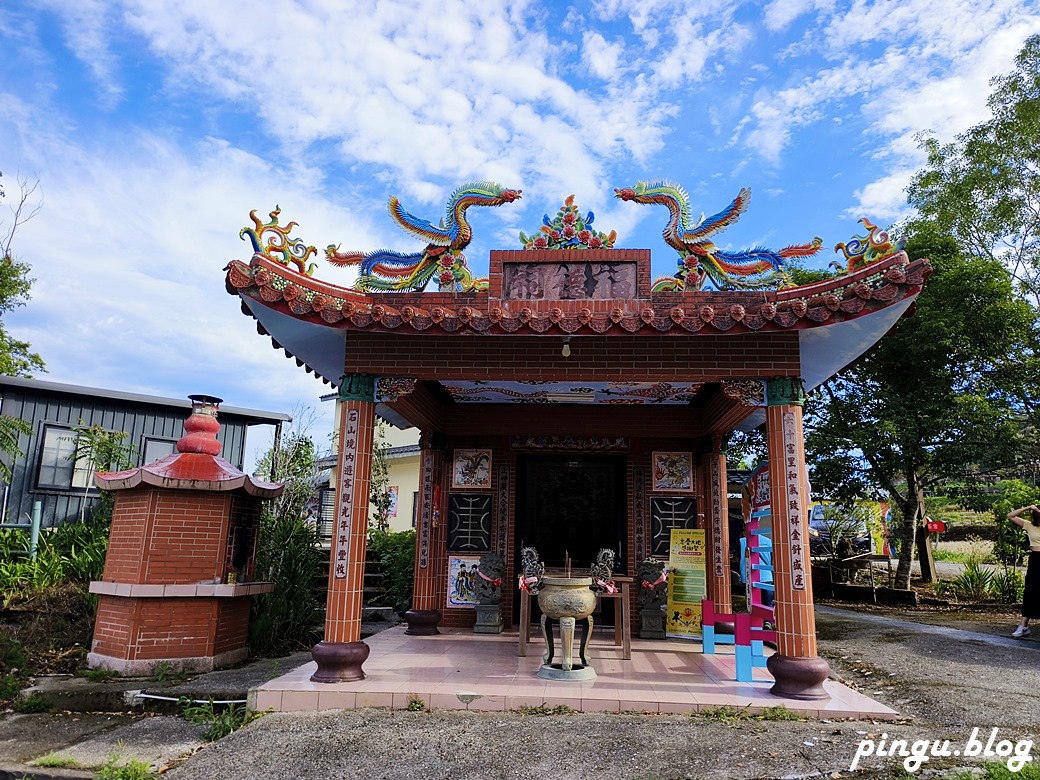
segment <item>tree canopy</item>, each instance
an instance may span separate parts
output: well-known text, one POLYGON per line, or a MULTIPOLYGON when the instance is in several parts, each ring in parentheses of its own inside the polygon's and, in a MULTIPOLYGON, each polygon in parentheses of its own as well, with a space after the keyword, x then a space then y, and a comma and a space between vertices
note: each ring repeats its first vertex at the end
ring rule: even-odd
POLYGON ((993 116, 945 144, 927 134, 919 140, 928 160, 908 188, 908 200, 918 215, 902 228, 911 258, 928 257, 935 268, 918 300, 916 317, 905 319, 860 361, 827 383, 806 405, 806 433, 814 488, 841 500, 881 493, 893 501, 901 546, 897 582, 907 587, 915 528, 925 512, 925 491, 955 480, 969 483, 983 475, 1017 467, 1040 456, 1035 434, 1040 425, 1040 399, 1036 388, 1040 367, 1040 329, 1036 312, 1040 303, 1040 35, 1027 38, 1011 73, 993 79, 988 105, 993 116))
POLYGON ((825 384, 806 406, 806 441, 814 490, 842 500, 885 494, 896 504, 902 542, 897 581, 907 586, 916 521, 924 515, 925 489, 951 479, 977 476, 1014 462, 1022 432, 1016 414, 1019 391, 1014 365, 1031 340, 1036 313, 1018 296, 1008 272, 997 259, 965 256, 955 240, 938 232, 927 222, 909 224, 907 250, 911 258, 929 257, 934 270, 917 302, 916 316, 906 318, 860 361, 825 384))
POLYGON ((1040 302, 1040 34, 1029 37, 1016 58, 1013 72, 992 79, 993 90, 987 102, 993 117, 944 144, 932 137, 923 137, 922 145, 928 155, 927 164, 914 178, 908 190, 909 202, 923 218, 932 221, 938 229, 955 237, 967 254, 1002 261, 1037 306, 1040 302))

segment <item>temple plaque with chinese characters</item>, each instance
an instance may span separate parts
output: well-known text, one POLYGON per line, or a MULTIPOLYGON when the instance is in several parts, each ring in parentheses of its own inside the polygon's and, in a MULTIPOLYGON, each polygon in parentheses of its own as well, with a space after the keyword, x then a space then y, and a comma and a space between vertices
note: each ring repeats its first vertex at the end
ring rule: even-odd
POLYGON ((605 300, 634 298, 636 293, 636 262, 584 261, 562 261, 556 262, 522 263, 506 263, 503 267, 503 298, 518 300, 605 300))

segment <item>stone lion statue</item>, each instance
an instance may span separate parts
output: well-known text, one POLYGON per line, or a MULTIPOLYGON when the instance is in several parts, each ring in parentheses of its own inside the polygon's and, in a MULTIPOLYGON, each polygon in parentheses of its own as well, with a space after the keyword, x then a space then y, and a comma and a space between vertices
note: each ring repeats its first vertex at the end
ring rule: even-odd
POLYGON ((640 609, 659 609, 667 600, 667 580, 664 564, 652 557, 648 557, 639 564, 637 571, 637 576, 640 582, 639 593, 640 609))
POLYGON ((491 552, 482 556, 477 566, 474 590, 480 604, 497 604, 501 602, 503 577, 505 573, 505 562, 502 556, 497 553, 491 552))

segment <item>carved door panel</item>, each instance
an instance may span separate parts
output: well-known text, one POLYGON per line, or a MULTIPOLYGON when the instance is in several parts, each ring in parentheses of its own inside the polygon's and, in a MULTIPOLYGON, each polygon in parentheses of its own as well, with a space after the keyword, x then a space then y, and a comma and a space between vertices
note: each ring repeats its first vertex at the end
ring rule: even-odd
POLYGON ((517 560, 521 546, 534 546, 547 567, 562 568, 568 555, 574 569, 588 569, 600 548, 614 549, 620 567, 626 553, 626 458, 610 456, 587 456, 529 455, 518 458, 516 529, 517 560))

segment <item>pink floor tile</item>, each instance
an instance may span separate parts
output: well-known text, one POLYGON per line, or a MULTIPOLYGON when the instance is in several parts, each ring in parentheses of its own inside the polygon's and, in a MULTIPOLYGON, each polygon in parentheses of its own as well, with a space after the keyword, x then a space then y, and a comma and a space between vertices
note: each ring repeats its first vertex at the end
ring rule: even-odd
POLYGON ((765 669, 756 669, 754 683, 735 682, 732 647, 710 657, 701 654, 699 642, 632 640, 632 659, 626 661, 607 635, 596 636, 587 656, 598 677, 584 682, 546 680, 537 676, 543 648, 540 639, 532 639, 526 657, 517 656, 517 634, 483 635, 451 628, 431 637, 406 636, 403 626, 387 630, 367 640, 373 651, 364 666, 366 679, 353 683, 322 684, 309 682, 316 667, 312 662, 269 682, 256 690, 256 707, 275 710, 386 707, 405 709, 416 697, 431 709, 497 710, 559 705, 586 711, 686 713, 725 706, 755 710, 782 705, 809 717, 848 717, 896 718, 899 714, 832 680, 825 685, 832 698, 821 702, 801 702, 774 697, 768 692, 773 680, 765 669))

